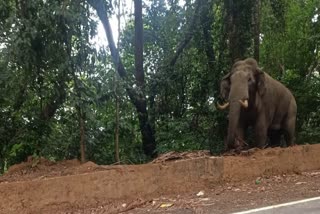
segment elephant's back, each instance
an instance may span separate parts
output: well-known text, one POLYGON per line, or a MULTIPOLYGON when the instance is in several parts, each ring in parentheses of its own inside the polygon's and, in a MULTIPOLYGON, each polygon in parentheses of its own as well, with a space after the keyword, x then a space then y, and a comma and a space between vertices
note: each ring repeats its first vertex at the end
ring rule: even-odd
POLYGON ((284 84, 277 80, 271 77, 269 74, 265 73, 266 77, 266 83, 267 91, 270 91, 273 97, 274 95, 276 99, 282 98, 286 100, 283 101, 291 102, 292 98, 294 101, 295 99, 292 93, 284 84))

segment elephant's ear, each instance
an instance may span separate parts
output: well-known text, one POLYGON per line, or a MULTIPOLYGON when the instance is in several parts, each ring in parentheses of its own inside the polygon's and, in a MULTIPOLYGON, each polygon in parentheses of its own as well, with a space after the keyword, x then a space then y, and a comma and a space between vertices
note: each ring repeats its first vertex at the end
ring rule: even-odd
POLYGON ((265 78, 265 74, 262 70, 261 68, 257 68, 257 84, 258 94, 259 92, 260 96, 263 96, 264 95, 266 91, 265 78))
POLYGON ((220 85, 220 93, 221 97, 225 100, 228 100, 230 89, 230 77, 231 73, 229 73, 225 75, 222 79, 220 85))

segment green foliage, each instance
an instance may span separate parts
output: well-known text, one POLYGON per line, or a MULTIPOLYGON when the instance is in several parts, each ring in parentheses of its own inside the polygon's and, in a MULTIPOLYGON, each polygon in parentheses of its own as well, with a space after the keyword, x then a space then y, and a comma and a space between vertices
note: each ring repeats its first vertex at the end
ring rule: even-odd
MULTIPOLYGON (((122 61, 128 72, 128 82, 115 81, 115 72, 108 49, 102 48, 97 50, 93 40, 97 35, 97 24, 95 16, 85 0, 68 1, 54 0, 15 1, 5 0, 0 2, 0 167, 2 172, 7 166, 23 161, 30 155, 40 155, 55 160, 80 158, 80 118, 84 119, 86 153, 87 159, 102 164, 114 163, 115 93, 120 99, 120 160, 124 163, 142 163, 148 160, 142 150, 141 136, 137 113, 128 96, 126 89, 129 85, 134 85, 134 22, 132 14, 126 17, 125 26, 121 33, 119 49, 122 61)), ((245 41, 235 43, 243 56, 252 56, 253 51, 252 8, 248 5, 253 5, 253 0, 237 1, 232 5, 223 4, 230 1, 201 0, 199 9, 196 1, 171 1, 145 1, 144 21, 144 67, 149 118, 155 131, 158 154, 173 150, 182 151, 208 149, 215 154, 220 154, 224 147, 223 143, 227 128, 226 112, 217 111, 214 106, 219 99, 219 80, 231 67, 229 32, 230 28, 226 14, 228 9, 237 10, 236 31, 239 36, 237 41, 245 41), (180 45, 184 45, 182 51, 178 53, 180 45)), ((295 95, 298 105, 297 143, 316 143, 320 136, 320 111, 320 79, 319 74, 320 64, 320 22, 318 1, 274 0, 261 1, 260 21, 260 63, 264 70, 285 84, 295 95)), ((107 10, 112 14, 110 2, 106 1, 107 10)))
POLYGON ((319 88, 320 90, 319 73, 319 63, 320 58, 318 49, 320 42, 319 36, 320 28, 320 24, 316 17, 319 6, 318 1, 277 1, 277 3, 274 1, 266 1, 263 6, 262 23, 262 29, 263 37, 261 45, 261 60, 264 67, 275 77, 281 80, 295 95, 298 107, 297 130, 296 138, 298 143, 315 143, 319 134, 319 126, 318 109, 320 99, 319 88), (277 23, 275 27, 270 23, 277 23))

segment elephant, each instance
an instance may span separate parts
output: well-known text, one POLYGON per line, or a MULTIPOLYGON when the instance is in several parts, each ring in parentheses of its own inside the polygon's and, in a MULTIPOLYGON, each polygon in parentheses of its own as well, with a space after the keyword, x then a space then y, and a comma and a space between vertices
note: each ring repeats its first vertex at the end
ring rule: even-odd
POLYGON ((223 77, 220 83, 220 96, 227 102, 223 104, 217 104, 217 107, 222 110, 229 107, 228 118, 228 133, 226 139, 226 150, 236 149, 236 139, 244 139, 247 128, 252 126, 254 134, 254 146, 261 149, 268 146, 267 140, 269 139, 270 144, 275 146, 280 145, 281 138, 283 134, 287 146, 293 146, 295 142, 295 130, 297 109, 297 105, 294 97, 290 90, 281 83, 274 79, 260 68, 256 60, 252 58, 248 58, 234 63, 230 72, 223 77))

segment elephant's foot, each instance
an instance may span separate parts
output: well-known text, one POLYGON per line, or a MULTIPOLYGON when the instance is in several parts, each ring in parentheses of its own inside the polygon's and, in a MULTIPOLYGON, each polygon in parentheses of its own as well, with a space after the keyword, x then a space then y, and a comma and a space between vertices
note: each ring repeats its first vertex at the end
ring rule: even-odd
POLYGON ((248 146, 248 144, 241 138, 237 136, 235 139, 234 147, 236 148, 236 149, 240 147, 243 148, 248 146))
POLYGON ((249 149, 249 145, 242 139, 240 137, 236 137, 235 142, 235 151, 237 154, 241 154, 242 151, 245 150, 249 149))
POLYGON ((225 151, 224 155, 227 156, 231 156, 232 154, 232 156, 241 154, 242 151, 248 149, 249 146, 244 140, 237 136, 235 139, 235 141, 233 145, 225 147, 228 148, 225 151))
POLYGON ((235 149, 230 149, 232 150, 229 150, 223 153, 223 156, 233 156, 237 155, 235 151, 235 149))

